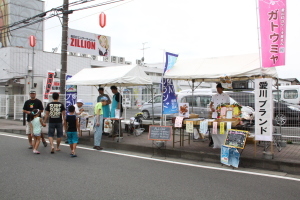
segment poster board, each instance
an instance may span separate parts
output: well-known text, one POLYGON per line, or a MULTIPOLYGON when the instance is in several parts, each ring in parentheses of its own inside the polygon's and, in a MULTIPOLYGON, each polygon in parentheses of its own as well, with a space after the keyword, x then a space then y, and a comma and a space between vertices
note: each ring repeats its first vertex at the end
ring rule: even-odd
POLYGON ((172 126, 159 126, 151 125, 149 126, 149 130, 148 139, 150 140, 167 141, 171 140, 172 132, 172 126))
POLYGON ((229 147, 240 148, 240 149, 244 149, 245 143, 246 143, 247 135, 249 132, 247 131, 231 129, 229 129, 228 132, 227 136, 225 140, 225 145, 229 147))
POLYGON ((194 131, 193 121, 186 121, 186 132, 189 133, 193 133, 194 131))
POLYGON ((189 118, 189 103, 179 103, 179 116, 189 118))

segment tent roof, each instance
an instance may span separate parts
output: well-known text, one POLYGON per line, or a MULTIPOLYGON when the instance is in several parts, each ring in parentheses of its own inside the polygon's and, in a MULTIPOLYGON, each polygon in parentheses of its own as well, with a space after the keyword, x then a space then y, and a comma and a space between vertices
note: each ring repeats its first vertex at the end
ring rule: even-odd
POLYGON ((83 85, 87 86, 92 85, 104 85, 108 86, 113 85, 130 86, 145 85, 151 85, 152 81, 149 76, 145 73, 141 67, 132 65, 123 65, 121 66, 115 66, 96 68, 87 68, 83 69, 76 74, 71 78, 66 81, 66 85, 83 85))
POLYGON ((182 80, 190 80, 195 79, 195 81, 204 82, 216 82, 220 81, 220 77, 229 76, 233 80, 244 80, 253 79, 258 77, 262 75, 265 77, 269 77, 273 78, 277 77, 277 72, 275 67, 269 68, 260 68, 260 60, 258 54, 249 54, 245 55, 241 55, 221 57, 211 58, 207 58, 184 60, 180 60, 180 57, 172 69, 166 72, 164 77, 173 79, 182 80))

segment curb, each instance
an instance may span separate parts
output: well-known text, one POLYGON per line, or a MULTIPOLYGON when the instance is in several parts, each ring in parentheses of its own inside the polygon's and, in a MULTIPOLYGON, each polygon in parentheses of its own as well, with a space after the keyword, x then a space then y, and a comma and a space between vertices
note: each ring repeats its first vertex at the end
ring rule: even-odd
MULTIPOLYGON (((126 151, 143 153, 166 157, 177 158, 189 160, 205 162, 219 164, 221 165, 220 160, 220 155, 216 154, 201 152, 196 152, 188 151, 173 149, 166 149, 164 153, 163 150, 155 149, 151 147, 139 146, 138 145, 126 144, 113 141, 108 141, 102 140, 101 144, 104 148, 111 149, 122 150, 126 151)), ((258 158, 241 157, 239 167, 242 168, 250 168, 261 169, 265 170, 282 172, 299 175, 300 173, 300 163, 295 163, 284 161, 277 161, 258 158)), ((1 132, 5 132, 9 133, 25 135, 25 130, 0 129, 1 132)), ((93 138, 80 138, 80 144, 88 145, 93 147, 93 138)))

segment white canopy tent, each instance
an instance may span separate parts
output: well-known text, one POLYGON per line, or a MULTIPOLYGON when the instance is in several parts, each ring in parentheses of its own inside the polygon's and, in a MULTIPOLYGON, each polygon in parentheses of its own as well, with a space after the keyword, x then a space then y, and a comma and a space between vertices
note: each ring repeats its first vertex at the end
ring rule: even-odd
POLYGON ((76 74, 71 78, 66 81, 66 85, 81 85, 85 86, 102 85, 109 86, 113 85, 117 85, 123 87, 131 86, 148 85, 152 85, 152 80, 144 71, 140 66, 126 65, 120 66, 115 66, 96 68, 87 68, 83 69, 76 74))
POLYGON ((260 63, 259 54, 248 54, 246 55, 240 55, 220 57, 210 58, 204 58, 184 60, 179 59, 173 67, 165 73, 164 78, 169 78, 177 80, 192 80, 198 82, 220 82, 220 77, 224 77, 226 76, 230 77, 232 81, 245 80, 254 79, 262 76, 266 78, 277 78, 277 73, 276 68, 261 68, 260 63))
MULTIPOLYGON (((128 65, 120 65, 118 66, 114 66, 98 68, 86 68, 80 71, 71 78, 66 81, 66 85, 73 85, 92 86, 96 86, 100 85, 105 86, 113 86, 111 85, 119 86, 120 88, 124 87, 133 86, 145 85, 152 86, 152 81, 148 75, 144 71, 140 66, 128 65)), ((119 119, 119 136, 120 138, 121 124, 119 119)), ((153 96, 153 92, 151 87, 152 96, 153 96)), ((120 98, 119 102, 121 102, 120 98)), ((154 121, 154 119, 151 120, 154 121)), ((121 98, 121 94, 120 97, 121 98)))

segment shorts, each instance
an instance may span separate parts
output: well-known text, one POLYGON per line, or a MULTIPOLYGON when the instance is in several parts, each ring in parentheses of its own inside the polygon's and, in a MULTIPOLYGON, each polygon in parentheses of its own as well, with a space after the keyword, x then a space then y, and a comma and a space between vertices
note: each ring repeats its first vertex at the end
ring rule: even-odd
POLYGON ((32 123, 27 121, 26 122, 26 135, 28 135, 32 133, 32 129, 30 125, 32 123))
POLYGON ((78 142, 78 133, 76 132, 67 132, 68 142, 70 144, 77 144, 78 142))
POLYGON ((37 137, 40 136, 41 136, 41 132, 37 133, 33 133, 33 135, 37 137))
POLYGON ((49 123, 48 130, 48 137, 54 137, 55 129, 56 129, 57 134, 57 138, 61 138, 63 135, 63 127, 62 123, 49 123))

